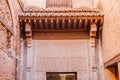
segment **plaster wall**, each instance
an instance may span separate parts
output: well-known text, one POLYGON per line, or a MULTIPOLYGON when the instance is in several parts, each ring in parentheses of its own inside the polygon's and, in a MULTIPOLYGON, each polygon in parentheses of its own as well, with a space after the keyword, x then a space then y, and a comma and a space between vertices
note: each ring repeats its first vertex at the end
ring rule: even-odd
MULTIPOLYGON (((78 72, 78 74, 81 72, 83 72, 86 74, 82 75, 83 76, 82 78, 86 78, 84 76, 89 74, 89 73, 88 67, 89 68, 90 67, 88 61, 89 48, 88 47, 89 40, 34 40, 33 43, 33 51, 34 49, 33 53, 35 58, 33 58, 37 61, 34 62, 35 68, 34 66, 35 70, 35 72, 39 73, 39 75, 38 76, 43 76, 41 77, 39 77, 39 79, 37 80, 41 80, 41 78, 44 77, 45 79, 46 77, 46 72, 78 72), (88 73, 85 73, 86 72, 88 72, 88 73)), ((81 74, 80 76, 77 77, 80 78, 81 78, 81 74)))
MULTIPOLYGON (((94 3, 94 0, 72 0, 73 4, 73 8, 85 7, 92 8, 94 3)), ((40 1, 36 0, 32 0, 34 1, 28 0, 20 0, 24 2, 23 3, 25 4, 25 7, 32 6, 36 6, 42 8, 46 8, 46 0, 38 0, 40 1)))
MULTIPOLYGON (((29 47, 28 52, 28 65, 26 66, 30 67, 33 72, 29 73, 28 71, 28 79, 31 75, 33 78, 33 80, 46 80, 46 72, 77 72, 77 76, 78 80, 85 80, 83 79, 89 80, 90 78, 91 70, 90 57, 89 46, 89 42, 88 35, 83 34, 87 37, 81 40, 82 36, 80 33, 60 33, 56 34, 50 33, 49 34, 45 33, 45 34, 38 35, 36 36, 40 38, 34 39, 33 40, 32 46, 31 50, 29 47), (69 39, 72 38, 74 39, 69 39), (57 38, 58 36, 58 40, 57 38)), ((35 37, 36 35, 32 36, 35 37)))
MULTIPOLYGON (((120 43, 119 45, 120 39, 120 14, 119 16, 120 10, 120 1, 118 0, 96 0, 95 7, 102 11, 103 11, 104 15, 104 23, 103 27, 102 42, 102 51, 103 63, 104 63, 110 60, 116 56, 120 54, 120 43)), ((115 76, 115 72, 114 72, 115 70, 111 68, 106 68, 108 69, 104 69, 105 80, 116 80, 115 76)))
POLYGON ((108 61, 117 55, 120 54, 120 43, 119 45, 120 39, 120 29, 119 31, 120 27, 120 14, 119 16, 120 8, 120 1, 118 0, 99 0, 97 4, 96 5, 97 8, 103 11, 104 15, 104 19, 103 32, 102 38, 103 38, 102 40, 103 44, 102 42, 103 47, 102 45, 103 54, 103 58, 104 62, 107 62, 108 61))

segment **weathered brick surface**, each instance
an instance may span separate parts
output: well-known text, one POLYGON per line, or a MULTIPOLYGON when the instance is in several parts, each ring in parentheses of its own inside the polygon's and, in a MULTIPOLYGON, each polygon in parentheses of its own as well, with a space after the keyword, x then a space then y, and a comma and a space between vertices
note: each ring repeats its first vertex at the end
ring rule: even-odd
POLYGON ((14 80, 15 78, 15 67, 14 60, 12 58, 8 57, 7 50, 7 30, 0 22, 0 80, 14 80))
POLYGON ((12 17, 13 21, 13 24, 14 34, 13 34, 11 43, 12 45, 11 44, 12 50, 12 55, 14 55, 14 61, 13 59, 14 63, 14 64, 12 65, 17 67, 14 67, 14 71, 16 69, 17 70, 14 75, 14 79, 16 76, 16 80, 20 80, 21 78, 21 62, 20 58, 21 60, 20 47, 20 35, 19 22, 18 13, 21 9, 20 4, 19 6, 18 0, 8 0, 8 3, 10 7, 12 17), (14 2, 14 6, 13 4, 14 2))

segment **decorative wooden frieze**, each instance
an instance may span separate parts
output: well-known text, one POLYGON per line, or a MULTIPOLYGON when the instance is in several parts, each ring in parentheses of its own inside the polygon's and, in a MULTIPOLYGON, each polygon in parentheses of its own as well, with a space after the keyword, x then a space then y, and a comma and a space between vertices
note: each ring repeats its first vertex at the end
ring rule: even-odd
POLYGON ((27 47, 31 47, 32 39, 32 35, 31 24, 28 22, 26 22, 25 27, 26 37, 27 47))
POLYGON ((42 29, 42 21, 40 19, 39 22, 40 29, 42 29))

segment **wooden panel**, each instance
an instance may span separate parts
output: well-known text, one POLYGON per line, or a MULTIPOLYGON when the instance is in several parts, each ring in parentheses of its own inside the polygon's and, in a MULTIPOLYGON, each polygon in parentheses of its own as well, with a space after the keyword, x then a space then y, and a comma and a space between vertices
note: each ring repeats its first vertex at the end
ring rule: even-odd
POLYGON ((33 35, 33 39, 36 40, 41 40, 45 39, 43 40, 47 39, 51 40, 50 39, 52 40, 59 39, 89 39, 89 34, 86 32, 52 32, 54 33, 50 32, 42 33, 38 33, 34 32, 33 35))

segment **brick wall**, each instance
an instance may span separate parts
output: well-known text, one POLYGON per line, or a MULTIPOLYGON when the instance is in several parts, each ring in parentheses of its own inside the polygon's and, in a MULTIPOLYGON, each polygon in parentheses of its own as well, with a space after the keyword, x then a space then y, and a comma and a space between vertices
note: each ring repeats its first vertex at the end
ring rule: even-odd
POLYGON ((15 62, 14 58, 9 57, 7 53, 7 30, 0 22, 0 80, 15 80, 15 63, 14 60, 15 62))

